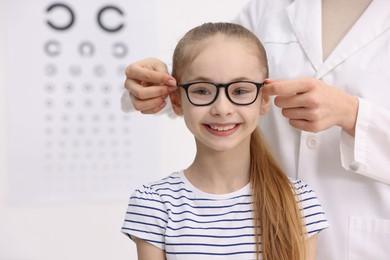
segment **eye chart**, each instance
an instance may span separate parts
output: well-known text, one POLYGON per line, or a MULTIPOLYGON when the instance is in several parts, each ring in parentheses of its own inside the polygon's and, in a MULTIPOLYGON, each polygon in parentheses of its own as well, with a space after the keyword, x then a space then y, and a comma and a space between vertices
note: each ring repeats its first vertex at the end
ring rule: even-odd
POLYGON ((124 73, 126 65, 136 60, 156 55, 157 38, 156 1, 121 0, 113 1, 98 0, 90 1, 7 0, 6 5, 6 76, 7 148, 9 191, 9 200, 19 203, 38 203, 80 201, 98 199, 114 199, 129 196, 132 189, 149 179, 147 175, 157 172, 160 167, 159 154, 160 150, 159 129, 159 119, 135 113, 125 114, 120 109, 120 97, 123 91, 124 73), (144 148, 148 153, 138 151, 144 148))

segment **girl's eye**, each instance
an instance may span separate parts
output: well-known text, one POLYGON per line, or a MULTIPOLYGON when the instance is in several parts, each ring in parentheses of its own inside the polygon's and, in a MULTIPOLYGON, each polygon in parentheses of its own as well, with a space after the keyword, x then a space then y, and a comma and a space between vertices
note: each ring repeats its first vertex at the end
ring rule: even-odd
POLYGON ((232 94, 237 95, 243 95, 248 93, 249 92, 245 89, 238 89, 234 90, 232 94))
POLYGON ((199 95, 207 95, 211 93, 206 89, 198 89, 191 92, 194 94, 199 95))

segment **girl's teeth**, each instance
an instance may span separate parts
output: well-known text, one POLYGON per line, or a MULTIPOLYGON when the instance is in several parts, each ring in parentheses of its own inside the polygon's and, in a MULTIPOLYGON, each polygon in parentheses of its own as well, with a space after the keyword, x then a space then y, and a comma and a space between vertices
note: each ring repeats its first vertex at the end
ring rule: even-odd
POLYGON ((211 129, 219 131, 227 131, 234 128, 235 126, 236 125, 232 125, 228 126, 210 126, 211 129))

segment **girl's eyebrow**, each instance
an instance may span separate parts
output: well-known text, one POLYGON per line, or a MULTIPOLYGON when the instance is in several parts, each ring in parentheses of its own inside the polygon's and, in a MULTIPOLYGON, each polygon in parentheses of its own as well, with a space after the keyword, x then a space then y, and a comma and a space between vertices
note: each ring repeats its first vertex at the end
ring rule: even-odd
POLYGON ((209 78, 207 77, 199 76, 187 81, 187 83, 195 82, 200 81, 204 81, 216 83, 225 83, 237 81, 246 80, 254 81, 253 77, 252 79, 247 77, 242 76, 238 77, 232 79, 227 82, 215 82, 209 78))
POLYGON ((189 82, 204 81, 212 81, 212 80, 206 77, 200 76, 196 77, 195 77, 190 80, 186 81, 188 82, 191 83, 189 82))

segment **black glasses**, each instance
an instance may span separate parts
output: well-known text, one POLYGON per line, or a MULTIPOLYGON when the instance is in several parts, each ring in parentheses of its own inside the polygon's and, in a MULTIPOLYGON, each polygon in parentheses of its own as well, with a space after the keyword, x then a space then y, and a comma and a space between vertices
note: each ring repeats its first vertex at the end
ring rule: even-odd
POLYGON ((227 97, 231 103, 238 105, 249 105, 255 102, 258 96, 259 90, 263 86, 264 82, 260 83, 249 81, 235 81, 228 83, 224 84, 220 84, 211 82, 193 82, 185 84, 178 84, 178 86, 184 88, 186 92, 188 100, 192 104, 196 106, 206 106, 212 104, 218 97, 220 88, 224 88, 227 97))

